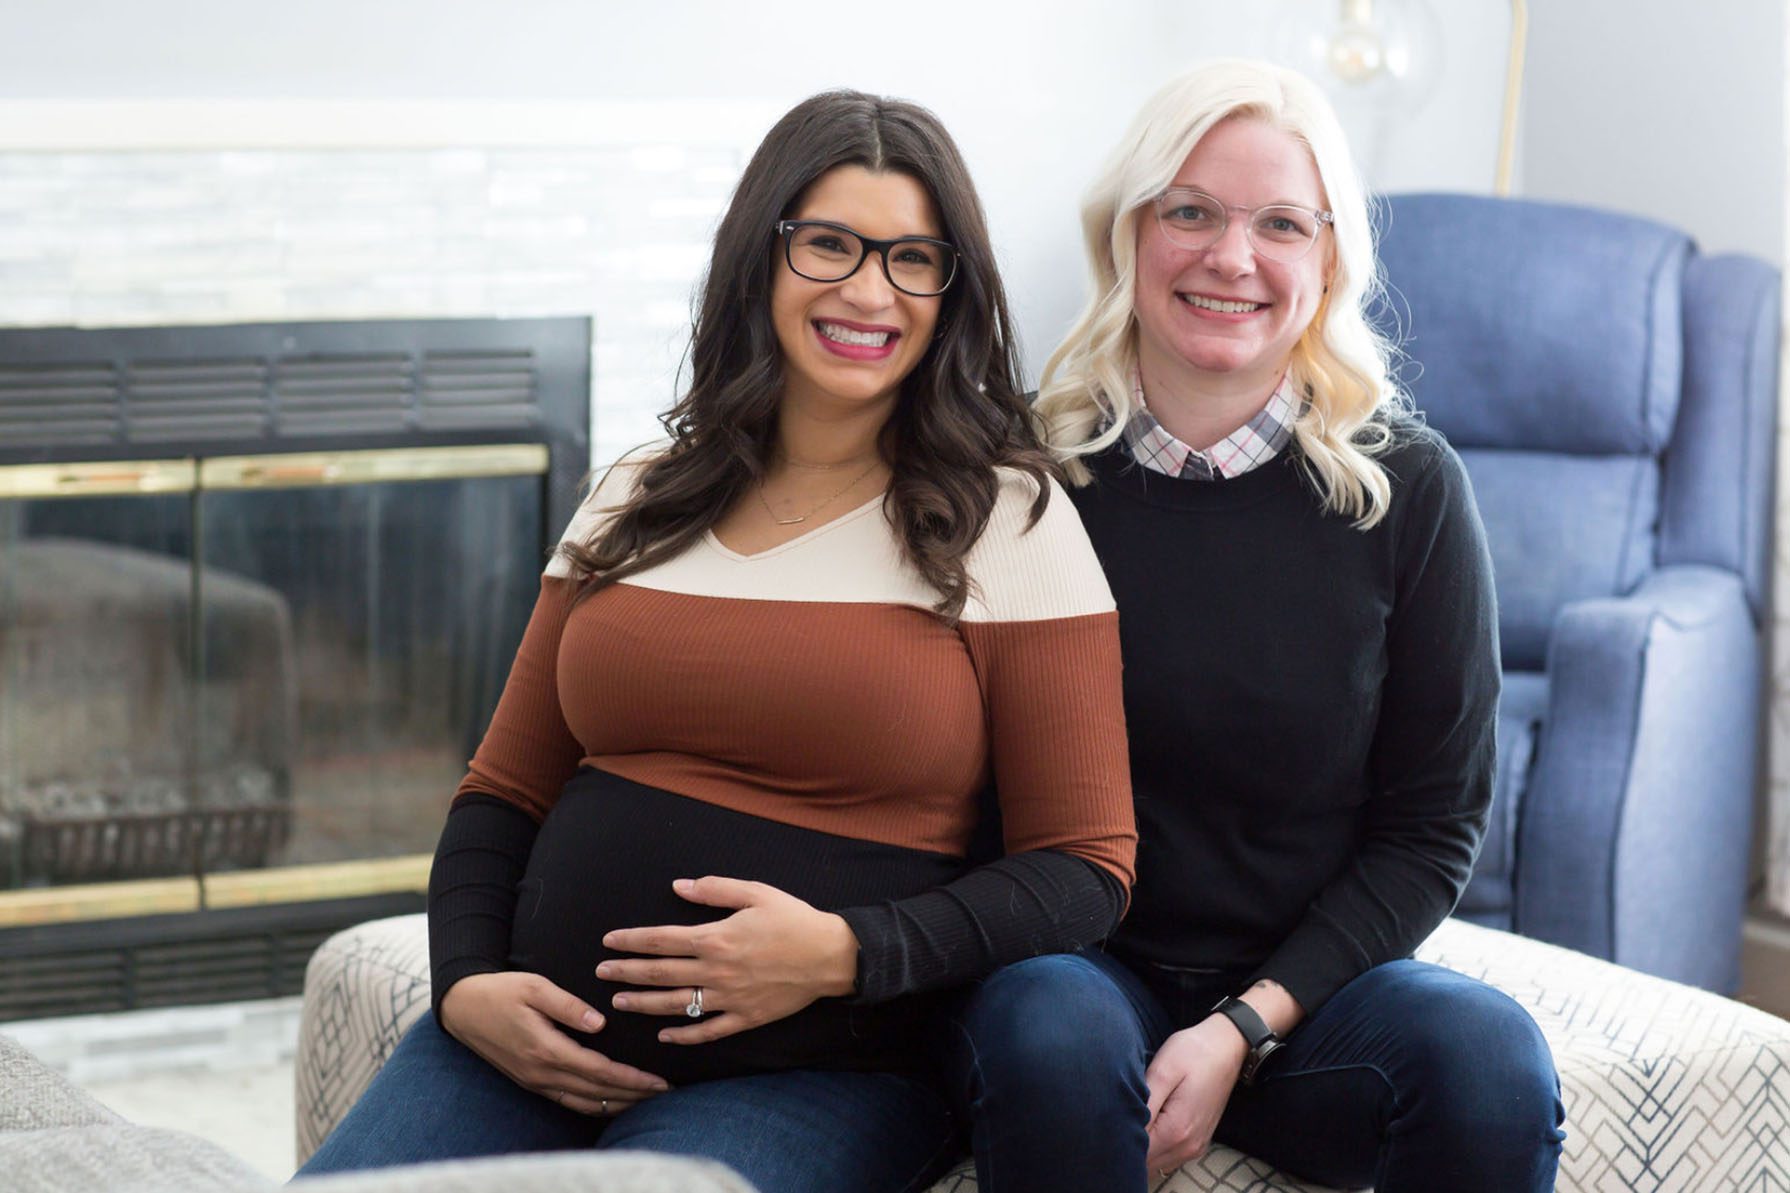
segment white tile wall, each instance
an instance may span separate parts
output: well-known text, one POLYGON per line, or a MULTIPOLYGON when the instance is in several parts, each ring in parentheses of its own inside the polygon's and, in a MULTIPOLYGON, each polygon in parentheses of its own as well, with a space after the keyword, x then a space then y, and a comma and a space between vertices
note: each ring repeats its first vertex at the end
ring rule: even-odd
POLYGON ((376 317, 594 315, 593 459, 600 464, 658 433, 655 415, 669 405, 687 330, 690 294, 706 262, 709 240, 744 161, 745 148, 724 138, 716 144, 625 144, 556 148, 0 152, 0 326, 125 325, 376 317))

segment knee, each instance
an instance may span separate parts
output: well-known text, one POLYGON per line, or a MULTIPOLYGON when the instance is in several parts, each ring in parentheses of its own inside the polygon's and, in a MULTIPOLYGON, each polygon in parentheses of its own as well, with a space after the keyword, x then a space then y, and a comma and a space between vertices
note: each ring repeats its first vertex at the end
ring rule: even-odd
POLYGON ((1558 1078, 1550 1048, 1532 1017, 1507 994, 1483 983, 1448 974, 1441 979, 1434 996, 1413 1000, 1401 1012, 1407 1065, 1411 1066, 1417 1099, 1430 1104, 1430 1120, 1441 1130, 1451 1123, 1488 1144, 1501 1139, 1506 1146, 1521 1146, 1523 1140, 1555 1140, 1563 1117, 1558 1078))
POLYGON ((1077 955, 1052 955, 1016 963, 996 972, 972 992, 956 1024, 973 1082, 985 1090, 998 1087, 1037 1091, 1082 1091, 1112 1082, 1141 1088, 1147 1044, 1131 1003, 1111 978, 1096 965, 1077 955))

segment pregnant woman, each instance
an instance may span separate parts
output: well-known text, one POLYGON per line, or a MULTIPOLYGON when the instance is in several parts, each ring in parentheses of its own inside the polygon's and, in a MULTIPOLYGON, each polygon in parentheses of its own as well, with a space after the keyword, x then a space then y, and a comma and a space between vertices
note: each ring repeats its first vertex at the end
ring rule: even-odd
POLYGON ((929 995, 1041 952, 1076 949, 1110 933, 1126 902, 1134 848, 1114 607, 1092 550, 1038 443, 1019 385, 1009 319, 979 205, 957 150, 933 116, 913 106, 840 91, 805 101, 776 124, 745 171, 718 233, 693 332, 690 387, 664 421, 671 439, 612 468, 561 539, 492 724, 452 805, 436 856, 429 900, 434 1004, 303 1173, 547 1147, 628 1146, 720 1158, 766 1190, 921 1188, 951 1157, 952 1118, 923 1076, 945 1034, 929 995), (992 781, 999 789, 1006 857, 977 869, 964 864, 979 792, 992 781))

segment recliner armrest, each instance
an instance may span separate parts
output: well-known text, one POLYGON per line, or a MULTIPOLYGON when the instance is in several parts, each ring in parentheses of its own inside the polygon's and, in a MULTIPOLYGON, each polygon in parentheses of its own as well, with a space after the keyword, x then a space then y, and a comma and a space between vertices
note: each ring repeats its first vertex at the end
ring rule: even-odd
POLYGON ((1663 976, 1727 993, 1736 987, 1750 837, 1761 682, 1756 631, 1738 575, 1698 564, 1660 569, 1627 597, 1579 601, 1564 607, 1554 626, 1548 653, 1549 706, 1520 820, 1514 924, 1517 931, 1663 976))

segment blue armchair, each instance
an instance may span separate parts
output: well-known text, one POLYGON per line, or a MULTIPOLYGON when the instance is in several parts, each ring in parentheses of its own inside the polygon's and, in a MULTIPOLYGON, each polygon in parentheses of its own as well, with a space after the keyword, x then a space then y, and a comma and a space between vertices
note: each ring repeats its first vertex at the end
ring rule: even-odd
POLYGON ((1497 783, 1484 848, 1457 915, 1724 993, 1737 987, 1762 708, 1779 326, 1778 271, 1751 257, 1701 255, 1682 232, 1635 217, 1538 202, 1445 194, 1390 198, 1381 252, 1392 288, 1387 327, 1409 355, 1403 376, 1421 412, 1458 448, 1472 479, 1491 545, 1499 600, 1504 674, 1497 783))

